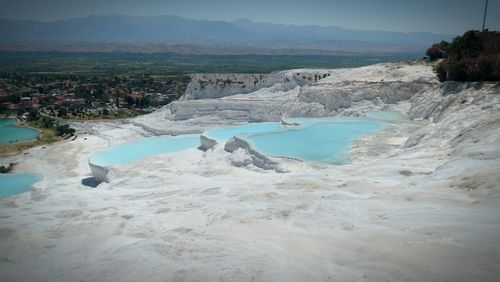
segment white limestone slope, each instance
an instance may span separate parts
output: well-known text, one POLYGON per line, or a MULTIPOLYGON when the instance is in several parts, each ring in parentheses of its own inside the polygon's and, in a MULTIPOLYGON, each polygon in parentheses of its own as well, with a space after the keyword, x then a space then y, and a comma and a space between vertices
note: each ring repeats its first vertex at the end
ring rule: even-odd
POLYGON ((249 93, 213 99, 184 100, 126 123, 85 123, 79 125, 79 137, 74 141, 67 141, 45 148, 33 148, 24 155, 2 159, 4 163, 18 162, 17 170, 43 173, 45 177, 32 192, 0 200, 0 280, 5 281, 197 281, 250 281, 496 281, 500 275, 500 108, 500 87, 498 83, 439 83, 434 77, 431 66, 424 63, 392 63, 354 69, 332 70, 331 76, 316 82, 287 89, 271 86, 249 93), (393 109, 402 111, 409 119, 394 123, 385 130, 357 141, 351 149, 352 164, 337 166, 303 162, 286 159, 277 160, 286 173, 257 168, 252 154, 240 147, 229 154, 221 143, 206 152, 195 149, 155 156, 109 169, 109 181, 91 189, 88 161, 90 155, 111 145, 157 133, 199 132, 217 126, 295 116, 359 115, 373 109, 393 109))

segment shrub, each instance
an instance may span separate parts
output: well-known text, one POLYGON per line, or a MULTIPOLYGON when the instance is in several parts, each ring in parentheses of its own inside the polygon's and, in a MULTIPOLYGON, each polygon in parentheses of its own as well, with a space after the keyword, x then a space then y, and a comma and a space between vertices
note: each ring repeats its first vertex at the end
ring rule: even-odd
POLYGON ((0 166, 0 173, 8 173, 12 171, 15 165, 15 163, 10 163, 9 166, 5 167, 6 166, 0 166))
POLYGON ((467 80, 466 64, 462 61, 448 60, 447 64, 445 65, 447 72, 447 76, 446 80, 463 81, 467 80))
POLYGON ((439 80, 442 81, 446 81, 447 75, 447 69, 446 62, 443 62, 435 66, 434 71, 438 77, 439 80))
POLYGON ((54 124, 54 120, 52 118, 48 117, 44 117, 46 116, 42 117, 42 121, 43 127, 48 128, 52 128, 54 124))
POLYGON ((58 110, 58 116, 62 118, 65 118, 68 113, 68 112, 67 108, 63 107, 60 107, 58 110))
POLYGON ((430 54, 436 55, 439 49, 445 50, 448 55, 447 59, 441 62, 435 67, 435 71, 439 79, 442 81, 450 80, 455 81, 496 81, 500 80, 500 33, 486 31, 482 32, 476 31, 468 31, 462 36, 456 37, 451 44, 447 45, 442 43, 433 45, 428 51, 428 55, 432 58, 430 54))
POLYGON ((35 121, 39 119, 40 119, 40 114, 38 110, 36 109, 31 109, 30 108, 29 113, 28 119, 31 121, 35 121))
POLYGON ((447 58, 447 54, 446 50, 449 44, 448 42, 444 41, 443 41, 438 44, 434 44, 429 48, 427 49, 426 54, 429 58, 432 61, 443 58, 447 58))
POLYGON ((70 126, 66 124, 64 125, 58 125, 56 128, 56 134, 60 136, 66 135, 66 134, 70 135, 74 135, 75 131, 76 133, 75 129, 68 127, 70 126))

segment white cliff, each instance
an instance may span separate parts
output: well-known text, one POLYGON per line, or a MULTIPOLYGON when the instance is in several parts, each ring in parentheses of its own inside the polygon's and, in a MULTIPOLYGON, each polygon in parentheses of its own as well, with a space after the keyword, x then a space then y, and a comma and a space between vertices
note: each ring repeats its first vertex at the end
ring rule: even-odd
POLYGON ((257 91, 258 89, 273 87, 285 91, 295 88, 297 86, 303 86, 320 80, 330 76, 332 70, 318 70, 296 69, 296 70, 276 72, 269 74, 196 74, 191 76, 191 81, 182 100, 212 99, 225 97, 238 94, 245 94, 257 91))

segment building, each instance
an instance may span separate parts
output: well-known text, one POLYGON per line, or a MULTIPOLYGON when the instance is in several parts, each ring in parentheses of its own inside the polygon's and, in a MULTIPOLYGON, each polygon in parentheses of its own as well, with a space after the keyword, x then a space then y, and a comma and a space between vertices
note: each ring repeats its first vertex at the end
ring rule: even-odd
POLYGON ((31 108, 32 106, 32 102, 31 97, 21 97, 20 102, 20 108, 27 109, 31 108))

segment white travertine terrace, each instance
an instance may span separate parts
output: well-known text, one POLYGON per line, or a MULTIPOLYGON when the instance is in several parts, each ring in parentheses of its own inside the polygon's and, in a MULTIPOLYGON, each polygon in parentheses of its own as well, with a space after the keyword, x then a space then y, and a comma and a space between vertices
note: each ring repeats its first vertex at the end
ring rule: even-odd
POLYGON ((500 275, 500 223, 500 83, 438 83, 430 65, 422 62, 380 64, 356 69, 330 70, 331 75, 315 82, 281 88, 280 82, 242 94, 206 84, 207 92, 196 90, 184 98, 154 113, 124 122, 78 123, 78 138, 42 148, 29 149, 27 155, 5 158, 4 163, 18 162, 17 171, 33 171, 45 175, 32 192, 0 200, 0 274, 4 281, 73 281, 78 280, 101 281, 156 281, 232 280, 287 281, 496 281, 500 275), (283 159, 278 161, 282 172, 257 168, 252 153, 237 145, 231 154, 219 143, 209 150, 188 149, 181 152, 158 155, 113 168, 108 182, 93 188, 87 184, 92 177, 87 162, 91 155, 108 147, 154 134, 200 133, 208 129, 257 121, 279 121, 290 117, 359 116, 370 110, 398 110, 410 118, 355 142, 350 153, 352 163, 340 166, 314 164, 283 159))

